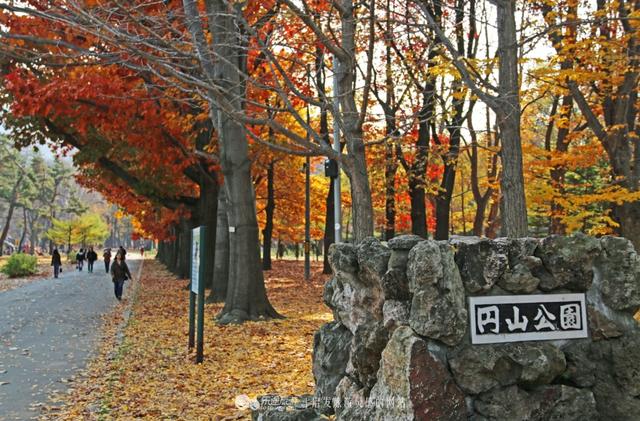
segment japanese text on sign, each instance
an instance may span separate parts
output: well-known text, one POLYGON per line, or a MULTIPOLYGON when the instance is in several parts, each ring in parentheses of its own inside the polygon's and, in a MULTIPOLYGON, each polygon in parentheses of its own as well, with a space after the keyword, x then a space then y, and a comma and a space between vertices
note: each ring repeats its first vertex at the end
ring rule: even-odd
POLYGON ((567 339, 584 338, 588 337, 585 294, 554 294, 552 295, 529 295, 469 297, 469 312, 471 320, 471 339, 473 344, 480 344, 525 341, 567 339))

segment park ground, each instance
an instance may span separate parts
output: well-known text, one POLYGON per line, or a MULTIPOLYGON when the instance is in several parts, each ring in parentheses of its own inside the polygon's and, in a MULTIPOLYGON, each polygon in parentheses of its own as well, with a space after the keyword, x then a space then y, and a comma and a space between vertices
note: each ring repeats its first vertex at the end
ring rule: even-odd
MULTIPOLYGON (((51 260, 51 256, 38 256, 37 271, 35 274, 27 277, 15 278, 9 278, 7 275, 0 272, 0 292, 8 291, 28 284, 40 280, 48 278, 52 276, 51 260)), ((4 265, 9 258, 9 256, 0 256, 0 267, 4 265)), ((70 269, 74 269, 68 264, 64 264, 63 270, 70 269)))
POLYGON ((322 289, 327 276, 321 274, 322 265, 313 262, 311 281, 303 281, 303 263, 294 261, 275 261, 273 270, 264 272, 270 301, 286 319, 222 326, 215 324, 213 319, 223 304, 207 304, 206 309, 204 363, 195 365, 195 354, 187 351, 188 335, 188 280, 179 280, 155 260, 147 260, 132 302, 130 316, 125 326, 123 308, 117 307, 105 317, 101 342, 95 355, 86 368, 74 378, 71 388, 63 395, 50 397, 58 403, 44 407, 42 419, 104 419, 223 420, 250 419, 250 413, 235 406, 237 396, 246 395, 251 398, 265 394, 294 395, 313 393, 314 386, 311 365, 314 332, 324 323, 332 319, 330 311, 322 302, 322 289))

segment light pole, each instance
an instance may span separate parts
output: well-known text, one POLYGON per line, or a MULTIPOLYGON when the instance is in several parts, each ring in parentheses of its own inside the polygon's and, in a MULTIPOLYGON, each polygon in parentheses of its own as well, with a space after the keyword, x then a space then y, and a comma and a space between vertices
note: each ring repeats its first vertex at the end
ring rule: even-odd
MULTIPOLYGON (((337 117, 340 108, 339 97, 339 93, 338 76, 340 64, 338 58, 334 55, 333 60, 334 73, 333 80, 333 93, 334 97, 333 102, 333 106, 334 110, 333 115, 333 126, 334 131, 333 136, 333 147, 337 154, 340 155, 340 130, 337 117)), ((341 234, 341 194, 340 171, 340 165, 338 161, 336 161, 337 169, 337 174, 333 180, 334 184, 334 204, 335 238, 334 242, 337 243, 342 241, 341 234)))
MULTIPOLYGON (((310 280, 310 157, 307 155, 305 165, 305 231, 304 254, 305 258, 304 265, 304 280, 310 280)), ((309 133, 310 115, 310 109, 309 104, 307 101, 306 110, 306 124, 307 122, 306 140, 309 141, 310 137, 309 133)), ((310 73, 309 66, 307 66, 307 81, 310 86, 310 73)))

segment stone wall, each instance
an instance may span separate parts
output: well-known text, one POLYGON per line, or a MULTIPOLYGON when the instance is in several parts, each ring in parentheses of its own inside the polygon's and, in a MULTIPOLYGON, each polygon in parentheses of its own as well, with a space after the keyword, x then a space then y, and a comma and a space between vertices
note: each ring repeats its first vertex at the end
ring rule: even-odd
POLYGON ((335 411, 337 420, 598 420, 640 420, 640 330, 633 316, 640 306, 640 258, 628 240, 614 237, 595 238, 577 235, 569 237, 506 239, 456 238, 446 242, 426 241, 414 236, 401 236, 384 243, 370 237, 358 245, 336 244, 329 250, 334 276, 325 286, 324 299, 333 312, 335 321, 324 325, 315 335, 313 369, 316 382, 316 402, 333 402, 323 412, 335 411), (467 296, 558 293, 586 291, 590 334, 588 339, 483 345, 470 345, 467 296))

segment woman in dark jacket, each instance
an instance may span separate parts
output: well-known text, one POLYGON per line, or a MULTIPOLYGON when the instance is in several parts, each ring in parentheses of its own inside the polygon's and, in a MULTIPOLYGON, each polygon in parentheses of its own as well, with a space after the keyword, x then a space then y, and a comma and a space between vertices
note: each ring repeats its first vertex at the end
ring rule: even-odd
POLYGON ((122 295, 123 291, 123 286, 126 279, 132 279, 132 277, 128 267, 121 254, 117 252, 115 260, 111 266, 111 270, 112 280, 114 284, 114 292, 117 299, 121 300, 122 295))
POLYGON ((53 250, 51 264, 53 266, 54 270, 54 277, 57 279, 60 271, 60 267, 62 266, 61 260, 61 256, 56 247, 56 249, 53 250))
POLYGON ((88 252, 86 256, 88 264, 88 272, 93 272, 94 263, 98 258, 98 254, 94 251, 93 247, 90 247, 88 252))
POLYGON ((76 255, 77 269, 78 271, 82 271, 84 262, 86 256, 85 252, 83 248, 82 247, 76 255))
POLYGON ((112 255, 111 253, 111 249, 110 248, 106 248, 103 257, 105 265, 105 269, 106 273, 109 273, 110 263, 112 255))

